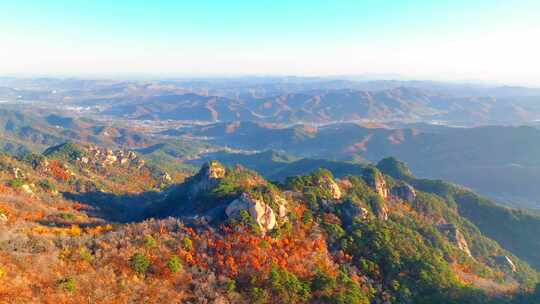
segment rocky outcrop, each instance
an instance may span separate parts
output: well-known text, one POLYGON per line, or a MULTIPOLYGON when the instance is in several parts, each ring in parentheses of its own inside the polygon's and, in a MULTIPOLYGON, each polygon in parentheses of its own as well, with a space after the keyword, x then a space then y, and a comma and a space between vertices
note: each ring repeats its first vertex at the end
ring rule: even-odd
POLYGON ((9 219, 8 218, 6 214, 2 213, 0 213, 0 223, 7 223, 9 219))
POLYGON ((364 171, 363 177, 367 184, 375 190, 382 198, 387 199, 389 196, 389 190, 383 175, 382 174, 378 169, 371 167, 373 168, 369 168, 364 171))
POLYGON ((226 170, 223 165, 216 161, 211 161, 204 164, 196 175, 192 179, 189 191, 189 196, 192 198, 204 191, 207 191, 218 185, 221 179, 225 177, 226 170))
POLYGON ((517 272, 517 267, 509 257, 505 255, 501 255, 503 256, 495 256, 494 259, 497 264, 501 266, 505 267, 509 269, 513 272, 517 272))
POLYGON ((278 216, 281 218, 285 218, 287 215, 288 211, 287 207, 288 203, 286 199, 280 195, 278 194, 279 195, 274 195, 273 198, 274 202, 277 204, 278 208, 278 216))
POLYGON ((227 207, 225 211, 226 215, 230 218, 236 218, 240 215, 240 211, 246 210, 254 220, 259 226, 264 233, 272 229, 276 226, 276 219, 275 215, 273 211, 265 202, 260 199, 255 198, 247 193, 243 193, 239 198, 230 203, 227 207))
POLYGON ((455 245, 461 250, 467 254, 467 255, 472 256, 469 248, 468 244, 462 234, 457 227, 453 224, 441 224, 437 226, 437 227, 440 232, 447 236, 448 240, 455 245))
POLYGON ((161 184, 167 184, 172 182, 172 178, 171 177, 168 173, 169 172, 162 172, 158 178, 161 184))
POLYGON ((332 199, 338 200, 342 198, 342 193, 340 189, 338 184, 333 180, 330 180, 327 185, 329 190, 331 194, 332 199))
POLYGON ((133 151, 129 151, 119 150, 114 151, 110 149, 104 149, 97 147, 89 147, 87 155, 79 157, 76 160, 83 164, 99 164, 103 166, 119 165, 130 166, 141 168, 144 164, 144 160, 140 159, 133 151))
POLYGON ((342 192, 339 186, 331 176, 329 176, 323 175, 318 181, 318 186, 322 189, 326 190, 329 194, 330 198, 334 200, 338 200, 342 198, 342 192))
POLYGON ((12 169, 12 173, 15 179, 22 179, 26 178, 26 174, 24 174, 24 173, 21 169, 17 167, 13 167, 12 169))
POLYGON ((220 179, 224 177, 226 172, 225 168, 223 165, 216 161, 212 161, 208 162, 203 165, 199 174, 201 174, 208 179, 220 179))
POLYGON ((406 183, 402 183, 392 188, 390 192, 392 196, 400 199, 406 201, 411 202, 415 200, 416 198, 416 192, 414 188, 410 185, 406 183))

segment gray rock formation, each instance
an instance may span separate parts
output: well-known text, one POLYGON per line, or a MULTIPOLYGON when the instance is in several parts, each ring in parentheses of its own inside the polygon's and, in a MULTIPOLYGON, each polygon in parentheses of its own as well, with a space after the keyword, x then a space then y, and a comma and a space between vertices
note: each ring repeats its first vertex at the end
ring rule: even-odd
POLYGON ((465 239, 457 227, 453 224, 441 224, 437 226, 437 227, 440 232, 446 235, 449 241, 451 242, 468 255, 472 257, 469 247, 465 239))
POLYGON ((392 188, 391 191, 392 196, 409 202, 414 201, 416 197, 416 192, 414 188, 410 185, 404 182, 392 188))

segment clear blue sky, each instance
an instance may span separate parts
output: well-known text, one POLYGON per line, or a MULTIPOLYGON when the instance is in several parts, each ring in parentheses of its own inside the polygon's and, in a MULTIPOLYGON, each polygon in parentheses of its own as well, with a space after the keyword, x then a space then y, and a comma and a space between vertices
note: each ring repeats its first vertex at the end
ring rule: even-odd
POLYGON ((280 74, 315 75, 395 73, 418 78, 462 79, 469 78, 522 83, 540 83, 540 41, 540 0, 469 0, 441 1, 435 0, 355 0, 272 0, 245 1, 205 0, 190 1, 56 0, 32 0, 18 1, 0 0, 0 74, 139 75, 195 75, 280 74))

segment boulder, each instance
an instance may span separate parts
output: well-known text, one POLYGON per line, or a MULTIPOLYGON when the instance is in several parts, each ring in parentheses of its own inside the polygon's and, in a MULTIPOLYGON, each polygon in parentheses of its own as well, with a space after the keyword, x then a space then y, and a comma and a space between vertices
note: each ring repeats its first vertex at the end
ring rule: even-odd
POLYGON ((23 184, 21 187, 22 190, 26 193, 30 194, 34 194, 33 189, 32 191, 33 184, 23 184))
POLYGON ((414 188, 410 185, 406 183, 401 183, 401 184, 392 188, 391 191, 392 196, 393 196, 408 202, 414 201, 416 197, 416 192, 414 188))
POLYGON ((278 210, 278 215, 280 218, 284 218, 286 217, 288 212, 287 208, 283 205, 279 205, 278 210))
POLYGON ((237 218, 239 215, 241 210, 246 210, 259 226, 264 233, 272 229, 276 226, 276 219, 275 215, 273 211, 265 202, 250 195, 244 192, 239 198, 230 203, 227 207, 225 211, 226 215, 230 218, 237 218))
POLYGON ((457 246, 458 248, 467 254, 467 255, 472 257, 470 250, 467 243, 465 239, 457 227, 453 224, 441 224, 437 226, 437 227, 439 231, 447 236, 450 242, 457 246))
POLYGON ((21 178, 25 178, 26 176, 22 171, 20 168, 14 167, 13 169, 12 167, 12 172, 15 179, 21 178))

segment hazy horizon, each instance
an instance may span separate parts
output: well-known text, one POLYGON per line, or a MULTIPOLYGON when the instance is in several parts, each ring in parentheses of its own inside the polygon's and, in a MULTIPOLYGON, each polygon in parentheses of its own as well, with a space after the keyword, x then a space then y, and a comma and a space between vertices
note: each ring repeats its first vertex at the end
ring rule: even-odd
POLYGON ((4 1, 0 4, 0 38, 3 44, 0 57, 9 59, 0 62, 0 74, 12 76, 127 77, 171 78, 179 77, 298 76, 334 77, 348 75, 393 74, 407 79, 488 83, 533 86, 540 86, 540 43, 533 38, 539 36, 540 2, 528 0, 512 1, 456 1, 444 4, 427 1, 294 1, 259 1, 255 3, 240 1, 206 1, 202 3, 185 3, 174 1, 159 1, 150 5, 142 1, 96 1, 84 2, 58 1, 45 3, 32 0, 24 2, 4 1))

